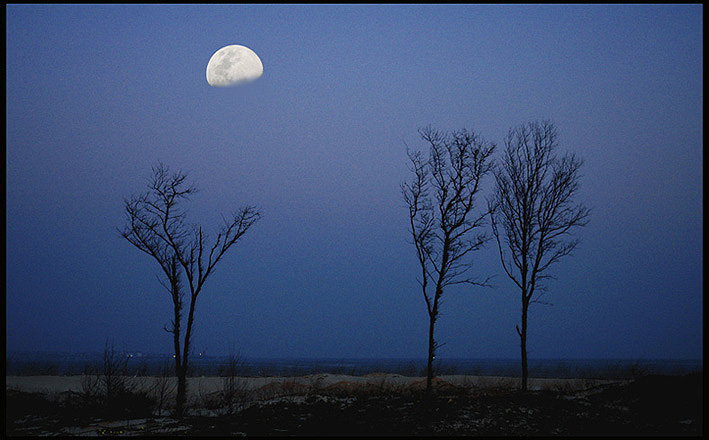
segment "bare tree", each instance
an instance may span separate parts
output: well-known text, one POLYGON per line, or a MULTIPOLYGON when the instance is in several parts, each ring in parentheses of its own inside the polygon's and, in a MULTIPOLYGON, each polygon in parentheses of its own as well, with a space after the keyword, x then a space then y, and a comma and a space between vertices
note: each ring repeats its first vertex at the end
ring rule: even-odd
POLYGON ((166 360, 160 367, 156 377, 152 388, 157 404, 156 414, 161 417, 163 408, 167 402, 168 397, 175 391, 175 384, 172 379, 170 372, 170 363, 166 360))
POLYGON ((175 369, 178 380, 176 400, 176 415, 182 418, 187 389, 186 378, 188 367, 196 301, 208 277, 213 273, 216 265, 231 246, 235 244, 261 216, 253 206, 248 206, 235 211, 230 219, 223 218, 224 223, 211 246, 206 243, 207 237, 199 225, 186 225, 185 220, 187 211, 182 208, 181 203, 197 191, 195 187, 186 183, 187 174, 180 172, 171 173, 167 166, 159 164, 153 168, 148 192, 125 201, 126 225, 120 232, 123 237, 140 250, 149 255, 159 264, 166 281, 160 280, 169 293, 173 304, 173 319, 170 326, 164 329, 173 335, 175 369), (185 288, 189 294, 186 324, 183 337, 181 330, 185 300, 185 288))
POLYGON ((114 348, 114 342, 107 339, 104 347, 102 368, 86 366, 82 375, 82 389, 87 396, 101 399, 103 404, 107 406, 115 400, 117 396, 128 391, 133 391, 133 384, 128 375, 128 365, 129 357, 122 353, 117 353, 114 348))
POLYGON ((528 375, 526 342, 528 309, 531 303, 540 303, 545 290, 543 281, 553 277, 547 272, 553 264, 572 252, 579 242, 577 239, 567 239, 575 227, 586 225, 589 210, 581 204, 573 203, 579 186, 581 160, 572 154, 559 157, 554 153, 557 147, 557 130, 550 121, 528 123, 510 130, 505 140, 506 150, 499 166, 495 168, 496 189, 490 203, 492 229, 498 245, 503 268, 508 276, 520 289, 522 304, 521 328, 516 327, 521 343, 522 389, 526 391, 528 375))
POLYGON ((419 131, 420 136, 427 142, 430 148, 428 158, 424 158, 423 153, 407 151, 414 175, 413 181, 401 184, 403 197, 408 206, 411 232, 421 270, 420 284, 427 308, 429 320, 426 393, 431 393, 435 353, 439 346, 434 337, 434 327, 439 315, 442 295, 448 286, 459 284, 486 286, 488 279, 479 280, 468 275, 468 271, 472 265, 469 253, 482 247, 491 238, 480 230, 488 213, 487 209, 479 213, 476 197, 480 189, 481 180, 491 169, 489 158, 495 148, 494 144, 488 143, 477 135, 464 129, 448 134, 428 127, 419 131))

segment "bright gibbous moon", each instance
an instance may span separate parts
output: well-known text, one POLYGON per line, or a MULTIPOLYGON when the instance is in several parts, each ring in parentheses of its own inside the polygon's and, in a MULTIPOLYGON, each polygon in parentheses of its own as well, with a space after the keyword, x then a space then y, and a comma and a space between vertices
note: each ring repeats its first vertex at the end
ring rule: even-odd
POLYGON ((229 86, 252 81, 259 78, 263 72, 263 66, 261 61, 257 54, 247 47, 239 45, 229 45, 220 49, 213 54, 208 63, 206 70, 206 79, 210 86, 221 87, 229 86))

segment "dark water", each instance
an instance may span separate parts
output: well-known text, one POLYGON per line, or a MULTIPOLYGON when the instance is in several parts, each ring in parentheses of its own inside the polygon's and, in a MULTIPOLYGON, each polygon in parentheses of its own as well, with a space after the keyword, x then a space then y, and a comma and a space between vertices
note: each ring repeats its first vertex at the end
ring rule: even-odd
MULTIPOLYGON (((301 358, 271 359, 240 357, 231 362, 228 356, 210 356, 195 354, 190 358, 192 376, 214 376, 227 374, 231 366, 238 376, 293 376, 322 373, 363 375, 375 372, 393 373, 411 376, 425 376, 426 359, 346 359, 328 358, 306 359, 301 358)), ((529 359, 529 372, 531 377, 582 378, 629 378, 647 374, 682 375, 703 370, 703 360, 639 359, 529 359)), ((73 375, 100 371, 104 365, 104 353, 48 353, 8 352, 6 356, 6 375, 73 375)), ((436 362, 436 375, 454 374, 519 377, 521 372, 519 359, 445 359, 436 362)), ((125 368, 126 373, 132 375, 160 375, 164 368, 171 375, 175 367, 172 355, 148 354, 137 352, 115 352, 112 364, 125 368)))

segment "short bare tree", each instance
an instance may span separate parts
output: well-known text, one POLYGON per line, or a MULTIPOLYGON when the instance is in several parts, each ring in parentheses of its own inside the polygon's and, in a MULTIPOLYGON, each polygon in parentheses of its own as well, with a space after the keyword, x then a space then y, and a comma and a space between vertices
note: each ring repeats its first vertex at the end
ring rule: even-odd
POLYGON ((199 225, 186 225, 185 220, 187 211, 182 208, 181 203, 197 191, 195 187, 186 183, 187 174, 182 172, 171 173, 167 166, 159 164, 153 168, 148 192, 125 201, 126 226, 119 233, 137 248, 152 257, 159 264, 166 281, 160 281, 170 294, 173 305, 173 319, 170 327, 164 327, 173 337, 176 376, 178 380, 176 399, 176 415, 182 418, 187 390, 186 378, 188 367, 196 301, 207 279, 223 256, 251 227, 261 217, 255 207, 248 206, 235 211, 230 219, 224 218, 224 223, 211 246, 206 243, 207 237, 199 225), (187 319, 183 336, 181 330, 185 298, 185 287, 189 294, 188 299, 187 319))
POLYGON ((106 340, 104 348, 102 367, 85 367, 84 373, 81 378, 82 388, 86 395, 92 397, 101 398, 104 404, 108 404, 121 394, 134 389, 131 379, 128 375, 128 365, 129 357, 124 353, 119 353, 115 351, 113 341, 106 340))
POLYGON ((573 202, 579 187, 581 160, 571 153, 559 158, 556 154, 558 132, 553 123, 545 121, 528 123, 510 130, 505 140, 506 149, 499 165, 495 168, 496 190, 489 202, 491 213, 493 234, 496 238, 504 271, 521 291, 522 308, 521 327, 515 327, 520 338, 522 371, 522 389, 527 390, 528 371, 526 346, 528 309, 531 303, 542 303, 541 298, 545 290, 543 281, 552 277, 548 271, 553 264, 572 252, 579 242, 578 239, 567 238, 575 228, 586 224, 589 211, 584 205, 573 202))
POLYGON ((481 286, 487 285, 488 279, 480 280, 467 274, 473 263, 470 253, 482 247, 491 238, 481 230, 488 212, 486 206, 480 211, 477 201, 482 179, 491 169, 490 157, 495 148, 494 144, 485 142, 480 136, 465 129, 447 134, 428 127, 418 132, 430 147, 427 159, 421 152, 407 151, 415 178, 401 185, 403 197, 408 207, 411 232, 421 270, 420 284, 427 309, 429 320, 426 392, 431 393, 433 374, 433 364, 438 344, 434 337, 434 327, 439 316, 442 296, 448 286, 464 283, 481 286))
POLYGON ((156 377, 152 388, 157 404, 156 414, 162 417, 162 412, 170 395, 175 391, 175 384, 172 379, 170 364, 171 363, 166 360, 160 367, 156 377))

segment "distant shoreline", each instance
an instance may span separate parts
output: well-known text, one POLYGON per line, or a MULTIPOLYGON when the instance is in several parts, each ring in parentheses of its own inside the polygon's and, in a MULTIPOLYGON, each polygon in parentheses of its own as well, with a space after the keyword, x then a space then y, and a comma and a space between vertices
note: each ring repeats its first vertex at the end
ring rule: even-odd
MULTIPOLYGON (((194 354, 190 361, 190 377, 211 376, 221 376, 226 368, 235 368, 239 376, 301 376, 326 373, 360 376, 376 372, 409 376, 425 376, 426 359, 406 358, 259 358, 219 356, 201 356, 194 354)), ((646 374, 681 375, 703 371, 703 359, 529 359, 530 377, 547 378, 627 379, 646 374)), ((92 352, 75 353, 63 352, 28 352, 12 351, 6 353, 6 375, 23 376, 69 376, 90 372, 103 365, 103 354, 92 352)), ((520 359, 444 358, 436 362, 436 375, 454 375, 520 377, 520 359)), ((163 370, 175 369, 171 355, 127 352, 120 353, 126 359, 127 374, 145 376, 162 374, 163 370)))

